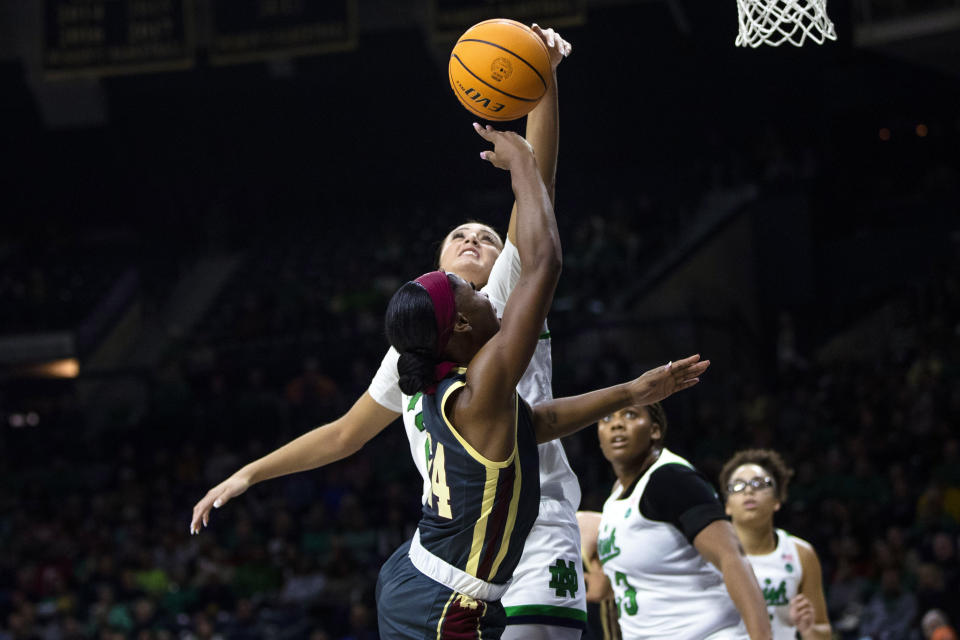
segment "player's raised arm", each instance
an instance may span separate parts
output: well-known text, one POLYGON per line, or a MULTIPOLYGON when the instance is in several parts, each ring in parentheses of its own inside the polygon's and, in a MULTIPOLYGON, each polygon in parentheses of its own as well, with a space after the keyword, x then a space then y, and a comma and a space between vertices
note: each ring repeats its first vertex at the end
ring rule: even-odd
MULTIPOLYGON (((537 105, 527 116, 525 128, 525 138, 533 149, 539 171, 551 201, 554 202, 554 190, 558 153, 559 131, 559 117, 557 75, 557 66, 572 50, 572 46, 551 29, 542 29, 534 24, 532 29, 543 41, 549 54, 552 77, 546 92, 537 105)), ((518 280, 522 267, 516 251, 516 203, 513 203, 508 230, 508 245, 494 266, 485 290, 499 310, 503 308, 518 280)))
MULTIPOLYGON (((551 202, 555 200, 555 185, 559 143, 559 109, 557 73, 559 63, 572 52, 572 45, 552 29, 533 24, 532 29, 543 41, 549 52, 552 77, 546 92, 537 105, 527 116, 525 137, 533 148, 541 177, 547 189, 551 202)), ((516 204, 514 204, 508 228, 508 239, 516 245, 516 204)))
MULTIPOLYGON (((452 410, 455 423, 483 454, 495 460, 505 459, 513 449, 514 437, 511 425, 515 407, 515 387, 526 369, 537 344, 541 327, 550 308, 562 265, 561 248, 552 205, 541 177, 530 144, 518 135, 475 125, 478 134, 495 145, 493 151, 483 151, 481 156, 495 166, 509 171, 517 205, 517 247, 523 266, 523 271, 505 307, 499 330, 470 358, 465 388, 454 400, 452 410), (488 425, 502 423, 505 429, 491 429, 488 425)), ((471 331, 470 326, 458 326, 454 333, 471 331)))

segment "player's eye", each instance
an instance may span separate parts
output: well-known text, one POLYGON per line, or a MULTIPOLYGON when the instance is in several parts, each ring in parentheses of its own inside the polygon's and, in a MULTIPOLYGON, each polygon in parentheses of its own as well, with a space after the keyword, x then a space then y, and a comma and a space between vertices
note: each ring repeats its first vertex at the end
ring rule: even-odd
POLYGON ((625 418, 628 419, 634 419, 638 416, 635 412, 629 411, 625 413, 625 418))

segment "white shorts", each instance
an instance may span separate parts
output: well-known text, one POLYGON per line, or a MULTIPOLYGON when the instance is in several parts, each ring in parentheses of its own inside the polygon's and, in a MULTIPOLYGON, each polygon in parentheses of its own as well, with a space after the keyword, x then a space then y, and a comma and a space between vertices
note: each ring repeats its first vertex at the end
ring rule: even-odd
POLYGON ((554 500, 542 500, 538 517, 525 543, 521 558, 509 587, 501 600, 507 616, 507 625, 534 625, 586 629, 586 612, 585 588, 580 551, 580 535, 575 513, 569 506, 554 500))

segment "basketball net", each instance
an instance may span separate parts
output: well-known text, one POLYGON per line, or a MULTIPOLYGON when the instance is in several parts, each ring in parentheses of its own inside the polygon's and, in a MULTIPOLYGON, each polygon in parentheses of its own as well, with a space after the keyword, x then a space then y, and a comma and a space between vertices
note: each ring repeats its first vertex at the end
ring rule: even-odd
POLYGON ((826 39, 837 40, 834 26, 826 12, 826 0, 737 0, 738 9, 739 33, 736 39, 736 46, 756 48, 763 44, 776 47, 786 42, 799 47, 808 39, 822 45, 826 39))

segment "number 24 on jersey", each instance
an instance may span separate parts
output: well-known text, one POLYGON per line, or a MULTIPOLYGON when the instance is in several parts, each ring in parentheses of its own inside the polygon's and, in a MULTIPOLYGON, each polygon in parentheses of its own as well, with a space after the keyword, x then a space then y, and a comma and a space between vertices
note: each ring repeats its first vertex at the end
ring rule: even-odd
POLYGON ((437 500, 437 512, 440 517, 447 518, 452 518, 452 513, 450 505, 450 490, 447 484, 445 469, 445 456, 443 444, 437 443, 436 451, 433 457, 431 472, 431 486, 432 494, 437 500))

